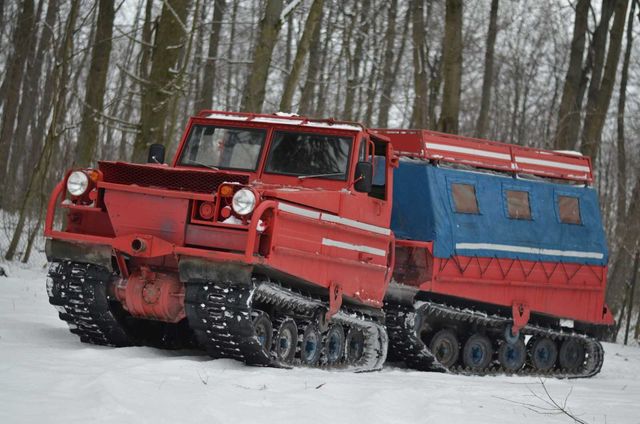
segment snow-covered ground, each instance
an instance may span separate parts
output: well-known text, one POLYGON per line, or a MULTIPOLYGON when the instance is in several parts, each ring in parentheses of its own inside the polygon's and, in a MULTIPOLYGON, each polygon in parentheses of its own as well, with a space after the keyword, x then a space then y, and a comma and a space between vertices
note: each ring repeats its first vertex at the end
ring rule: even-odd
MULTIPOLYGON (((390 366, 381 372, 360 374, 299 369, 285 370, 248 367, 230 360, 212 360, 195 352, 170 352, 146 348, 108 348, 82 344, 57 317, 56 311, 48 304, 43 266, 3 265, 9 268, 9 278, 0 277, 0 423, 228 423, 441 423, 572 423, 573 419, 549 406, 550 399, 565 405, 569 412, 586 423, 640 423, 640 348, 606 344, 605 366, 598 376, 585 380, 564 380, 517 377, 469 377, 416 372, 390 366)), ((41 254, 34 262, 44 263, 41 254)))

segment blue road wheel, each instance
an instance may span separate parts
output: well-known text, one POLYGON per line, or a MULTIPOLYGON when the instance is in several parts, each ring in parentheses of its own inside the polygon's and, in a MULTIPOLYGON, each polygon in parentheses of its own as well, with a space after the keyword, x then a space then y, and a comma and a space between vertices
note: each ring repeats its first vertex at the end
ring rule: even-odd
POLYGON ((269 315, 263 312, 259 312, 253 319, 253 324, 255 336, 257 340, 262 347, 265 354, 268 355, 271 348, 272 341, 273 335, 273 329, 269 315))
POLYGON ((278 328, 274 344, 274 348, 277 358, 281 361, 287 364, 293 363, 298 342, 298 329, 294 319, 285 319, 278 328))
POLYGON ((516 342, 510 343, 507 341, 502 343, 498 351, 498 360, 501 366, 508 372, 516 372, 522 368, 526 360, 526 348, 523 340, 519 338, 516 342))
POLYGON ((459 342, 454 332, 448 329, 444 329, 437 332, 431 339, 429 346, 432 353, 440 364, 447 368, 453 366, 458 361, 460 348, 459 342))
POLYGON ((490 339, 486 336, 477 333, 468 338, 463 350, 463 362, 465 366, 473 370, 482 370, 488 367, 492 360, 494 351, 490 339))
POLYGON ((364 353, 365 342, 364 335, 360 329, 351 328, 347 334, 346 343, 346 357, 348 363, 353 364, 359 361, 363 357, 364 353))
POLYGON ((335 364, 340 362, 343 358, 345 350, 345 345, 346 339, 344 330, 341 324, 333 324, 328 331, 325 340, 325 352, 328 364, 335 364))
POLYGON ((316 325, 310 323, 305 329, 301 342, 300 349, 300 354, 301 362, 306 365, 315 365, 318 361, 320 357, 322 349, 322 345, 321 334, 316 325))
POLYGON ((585 359, 585 350, 583 344, 579 341, 575 339, 567 339, 561 345, 558 357, 561 370, 562 369, 572 371, 577 371, 583 366, 585 359))
POLYGON ((528 348, 529 346, 529 353, 531 365, 539 371, 550 371, 555 365, 558 354, 558 350, 556 344, 549 338, 533 338, 529 340, 528 348))

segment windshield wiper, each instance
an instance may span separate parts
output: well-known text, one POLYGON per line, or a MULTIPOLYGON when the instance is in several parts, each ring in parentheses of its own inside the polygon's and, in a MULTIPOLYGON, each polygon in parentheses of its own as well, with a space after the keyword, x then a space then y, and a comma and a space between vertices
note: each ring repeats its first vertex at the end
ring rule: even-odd
POLYGON ((296 177, 300 180, 310 178, 330 177, 336 176, 340 176, 344 175, 343 171, 338 173, 316 174, 308 175, 303 175, 296 177))
POLYGON ((188 159, 182 159, 181 164, 191 164, 196 165, 210 169, 215 171, 219 171, 220 169, 214 166, 206 164, 196 161, 188 159))

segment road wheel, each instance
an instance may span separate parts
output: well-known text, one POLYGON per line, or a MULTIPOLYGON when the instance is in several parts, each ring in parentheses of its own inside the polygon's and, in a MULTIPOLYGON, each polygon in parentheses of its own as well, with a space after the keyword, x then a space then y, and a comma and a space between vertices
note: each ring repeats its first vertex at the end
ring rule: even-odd
POLYGON ((343 358, 345 350, 345 344, 346 340, 343 327, 339 324, 335 324, 330 327, 325 340, 325 351, 328 364, 332 365, 340 362, 343 358))
POLYGON ((558 351, 556 344, 549 338, 532 338, 529 342, 529 355, 532 366, 541 371, 547 371, 552 369, 555 365, 557 357, 558 351))
POLYGON ((360 329, 351 328, 347 334, 346 343, 346 353, 347 361, 351 364, 357 363, 363 356, 364 352, 364 348, 365 342, 364 335, 360 329))
POLYGON ((501 366, 508 372, 516 372, 522 368, 526 360, 526 348, 522 338, 513 343, 506 341, 502 343, 498 351, 498 360, 501 366))
POLYGON ((448 329, 444 329, 439 331, 433 336, 429 345, 431 351, 440 364, 446 367, 450 367, 456 363, 458 359, 460 349, 458 340, 454 332, 448 329))
POLYGON ((494 351, 490 339, 484 335, 475 333, 469 338, 465 344, 463 351, 463 361, 464 365, 472 370, 477 371, 482 370, 488 367, 492 360, 494 351))
POLYGON ((275 339, 274 348, 277 358, 281 361, 287 364, 293 363, 296 351, 298 339, 298 329, 294 319, 285 319, 279 327, 275 339))
POLYGON ((322 349, 321 336, 320 332, 315 324, 309 324, 305 329, 302 339, 300 349, 300 355, 302 363, 306 365, 315 365, 319 360, 322 349))
POLYGON ((569 371, 576 371, 584 364, 585 354, 584 346, 577 339, 568 339, 563 342, 559 351, 559 360, 560 368, 569 371))
POLYGON ((268 356, 272 344, 273 332, 273 328, 268 314, 259 311, 257 315, 253 319, 253 325, 256 338, 262 347, 264 353, 268 356))

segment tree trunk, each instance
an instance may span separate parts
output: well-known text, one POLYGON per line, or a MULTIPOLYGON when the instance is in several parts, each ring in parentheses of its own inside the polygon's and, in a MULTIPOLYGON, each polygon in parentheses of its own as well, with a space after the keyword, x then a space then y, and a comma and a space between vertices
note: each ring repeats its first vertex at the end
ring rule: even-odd
MULTIPOLYGON (((602 131, 607 113, 615 82, 625 24, 628 0, 615 0, 613 23, 610 32, 609 46, 601 80, 600 74, 594 69, 589 91, 588 101, 586 109, 587 118, 584 124, 581 149, 583 154, 591 157, 593 162, 596 161, 599 151, 602 131)), ((601 53, 604 55, 604 45, 601 53)))
POLYGON ((393 67, 394 63, 394 54, 396 50, 395 40, 396 36, 396 20, 398 4, 397 0, 391 0, 388 5, 387 26, 385 34, 385 46, 381 93, 380 96, 377 123, 377 127, 384 128, 388 126, 389 113, 392 103, 391 97, 394 84, 396 80, 393 67))
POLYGON ((176 77, 173 69, 177 63, 181 49, 175 47, 185 41, 185 26, 188 2, 179 0, 168 0, 163 3, 161 15, 157 27, 150 70, 148 79, 142 88, 139 131, 134 144, 132 159, 135 162, 143 162, 146 158, 147 149, 151 144, 158 143, 166 145, 168 141, 164 132, 168 117, 169 104, 175 90, 176 77))
MULTIPOLYGON (((627 191, 625 139, 625 120, 626 96, 629 68, 631 54, 633 41, 633 25, 636 2, 635 0, 632 3, 628 18, 626 38, 626 46, 622 68, 618 101, 617 122, 617 137, 616 141, 617 153, 617 207, 616 220, 618 229, 623 230, 624 226, 622 225, 626 210, 627 199, 626 195, 627 191)), ((621 231, 617 231, 616 241, 621 238, 621 231)))
POLYGON ((217 60, 222 20, 226 9, 226 0, 215 0, 214 4, 213 19, 209 42, 206 64, 204 70, 204 75, 202 85, 202 92, 199 96, 199 100, 194 107, 196 111, 212 108, 213 94, 217 60))
POLYGON ((462 0, 446 0, 445 26, 443 44, 443 76, 444 80, 442 109, 440 119, 438 125, 438 130, 444 132, 458 134, 458 122, 461 88, 462 54, 462 27, 463 9, 462 0))
MULTIPOLYGON (((613 310, 617 310, 621 304, 623 292, 624 283, 629 274, 633 259, 634 251, 638 248, 638 244, 640 231, 640 202, 632 201, 629 206, 624 221, 624 227, 622 230, 622 237, 619 241, 618 251, 610 268, 607 290, 607 301, 613 310)), ((640 199, 640 176, 638 175, 630 199, 640 199)))
POLYGON ((94 159, 98 143, 99 129, 99 121, 103 112, 104 99, 112 42, 114 15, 114 3, 110 0, 100 0, 99 2, 95 36, 89 72, 87 78, 81 126, 76 147, 74 165, 84 167, 89 166, 94 159))
POLYGON ((499 0, 491 0, 490 19, 487 37, 484 64, 484 68, 482 89, 480 111, 477 119, 475 133, 476 137, 482 138, 486 137, 488 122, 489 111, 491 103, 491 99, 493 82, 493 72, 495 44, 497 33, 497 19, 499 4, 499 0))
MULTIPOLYGON (((2 85, 3 99, 2 120, 0 124, 0 163, 8 163, 10 149, 13 139, 14 127, 17 114, 23 77, 25 76, 24 67, 30 50, 27 42, 33 39, 35 21, 34 23, 35 12, 33 0, 23 0, 15 30, 13 40, 13 50, 11 55, 8 59, 8 64, 2 85)), ((0 187, 0 193, 4 192, 4 187, 0 187)), ((0 199, 0 206, 4 206, 4 202, 0 199)), ((4 185, 4 177, 1 185, 4 185)))
POLYGON ((428 54, 424 15, 424 0, 412 0, 409 7, 411 8, 412 33, 413 47, 413 68, 414 90, 415 94, 410 127, 426 129, 428 125, 428 79, 427 68, 428 54))
POLYGON ((283 8, 283 0, 267 0, 265 13, 260 23, 259 35, 253 53, 253 62, 249 70, 249 77, 245 87, 242 101, 241 110, 245 112, 253 112, 257 113, 261 112, 265 97, 265 89, 272 56, 273 50, 277 41, 282 22, 280 18, 283 8))
POLYGON ((292 67, 288 76, 285 82, 284 88, 279 107, 279 110, 286 112, 291 111, 293 95, 297 86, 298 82, 304 63, 305 58, 310 48, 317 27, 319 27, 322 19, 322 12, 324 0, 314 0, 311 6, 300 41, 298 45, 292 67))
POLYGON ((14 259, 24 227, 29 207, 36 195, 40 194, 56 144, 60 137, 59 127, 64 118, 66 101, 70 58, 73 50, 73 35, 79 7, 79 0, 73 0, 65 28, 63 40, 57 55, 57 64, 54 70, 55 89, 56 97, 51 116, 51 120, 44 145, 25 192, 20 209, 18 221, 5 257, 6 261, 14 259))
POLYGON ((320 57, 322 53, 321 44, 321 26, 319 23, 315 28, 309 50, 309 57, 307 67, 307 72, 305 82, 300 95, 300 100, 298 108, 298 113, 304 116, 309 116, 312 112, 312 107, 317 78, 320 71, 320 57))
MULTIPOLYGON (((45 20, 37 47, 35 47, 32 59, 27 65, 26 81, 24 85, 17 117, 17 123, 13 139, 22 141, 15 144, 12 155, 12 159, 8 163, 4 181, 6 181, 4 198, 8 201, 13 198, 18 189, 25 182, 18 179, 20 164, 23 170, 29 169, 27 165, 29 156, 24 153, 35 146, 33 142, 34 137, 33 130, 30 138, 31 142, 29 146, 27 135, 28 128, 33 125, 36 119, 35 111, 39 97, 39 85, 46 53, 50 50, 56 18, 58 11, 58 0, 51 0, 48 4, 45 20)), ((25 171, 19 174, 26 174, 25 171)))
POLYGON ((366 37, 364 28, 366 20, 366 16, 363 11, 369 12, 370 8, 371 0, 362 0, 360 8, 354 11, 351 23, 352 27, 351 30, 355 30, 355 47, 353 53, 351 53, 349 43, 346 47, 349 54, 347 65, 347 75, 345 99, 343 110, 341 118, 348 121, 353 119, 353 111, 357 88, 360 82, 360 70, 363 56, 364 42, 366 37))
POLYGON ((586 37, 586 33, 588 29, 588 16, 590 5, 590 0, 578 0, 576 6, 574 26, 569 58, 569 63, 565 79, 563 91, 558 113, 558 120, 554 146, 556 149, 565 150, 570 150, 574 148, 577 140, 570 135, 569 128, 577 121, 579 127, 580 116, 581 100, 578 104, 578 94, 580 86, 582 67, 586 37))

